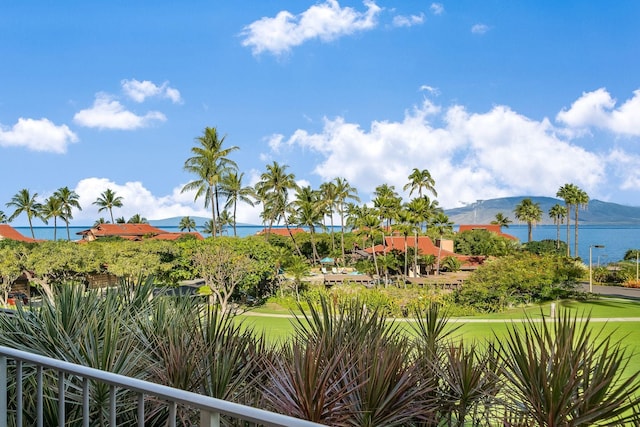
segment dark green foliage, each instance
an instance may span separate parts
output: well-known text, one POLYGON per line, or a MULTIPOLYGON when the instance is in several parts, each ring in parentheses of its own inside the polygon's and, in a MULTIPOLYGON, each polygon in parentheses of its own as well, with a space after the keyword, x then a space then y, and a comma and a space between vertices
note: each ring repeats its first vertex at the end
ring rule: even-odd
POLYGON ((501 256, 511 254, 517 249, 518 244, 512 240, 489 231, 485 229, 479 229, 475 230, 467 230, 460 233, 456 233, 454 237, 454 247, 456 253, 465 255, 486 256, 501 256))
POLYGON ((557 242, 554 240, 547 239, 545 240, 528 242, 524 244, 522 249, 529 252, 540 255, 545 254, 549 254, 562 255, 566 254, 567 248, 567 244, 563 241, 557 242))
POLYGON ((552 299, 567 297, 573 293, 576 281, 584 272, 584 267, 572 260, 562 256, 546 255, 535 255, 528 252, 523 252, 515 255, 489 260, 469 277, 462 288, 455 292, 455 301, 460 304, 471 306, 481 311, 498 311, 510 306, 540 302, 552 299))

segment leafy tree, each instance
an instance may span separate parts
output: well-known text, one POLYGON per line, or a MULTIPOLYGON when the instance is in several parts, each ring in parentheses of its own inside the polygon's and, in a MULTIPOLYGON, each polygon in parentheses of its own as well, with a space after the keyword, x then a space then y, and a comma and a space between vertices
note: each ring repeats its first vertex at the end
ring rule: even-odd
POLYGON ((491 224, 498 225, 502 227, 508 228, 510 223, 512 223, 512 221, 506 216, 501 212, 499 212, 495 215, 495 219, 491 221, 491 224))
POLYGON ((222 211, 223 212, 219 215, 218 222, 220 232, 221 236, 224 232, 224 234, 228 234, 228 231, 229 227, 234 227, 234 219, 227 209, 226 211, 226 209, 222 211))
POLYGON ((218 197, 219 185, 224 175, 231 170, 237 168, 237 164, 227 157, 232 153, 240 148, 236 146, 223 148, 226 136, 220 139, 216 128, 206 127, 202 136, 196 138, 197 145, 191 148, 192 156, 185 161, 184 168, 187 172, 194 174, 197 178, 184 186, 181 191, 195 191, 194 201, 204 196, 205 202, 205 208, 211 206, 213 237, 218 233, 217 217, 219 214, 218 197))
POLYGON ((243 186, 243 182, 244 173, 237 174, 239 173, 236 171, 231 171, 223 176, 221 183, 221 194, 227 198, 225 205, 225 210, 232 209, 232 220, 234 236, 237 236, 236 224, 237 212, 237 206, 238 202, 242 202, 251 206, 255 205, 254 201, 255 191, 251 186, 243 186))
POLYGON ((454 237, 454 247, 456 253, 467 255, 482 256, 501 256, 513 253, 517 247, 517 243, 507 238, 496 234, 484 229, 477 229, 475 230, 468 230, 458 233, 454 237))
POLYGON ((149 223, 147 219, 143 217, 138 213, 135 213, 127 222, 127 223, 136 224, 147 224, 149 223))
POLYGON ((545 254, 553 254, 560 255, 566 252, 566 246, 565 242, 560 242, 560 246, 555 241, 547 239, 547 240, 526 242, 523 246, 523 250, 540 255, 545 254))
POLYGON ((203 228, 202 232, 203 231, 206 235, 207 234, 213 235, 214 231, 214 227, 213 222, 212 220, 208 220, 204 223, 203 228))
POLYGON ((54 224, 54 236, 53 240, 57 240, 57 217, 65 220, 64 213, 64 209, 62 205, 62 201, 54 195, 46 199, 43 205, 41 205, 40 212, 40 216, 44 223, 47 224, 49 219, 53 218, 54 224))
POLYGON ((193 231, 191 230, 196 230, 196 225, 195 220, 188 216, 184 216, 186 217, 182 217, 179 223, 179 227, 180 231, 182 231, 186 230, 189 232, 193 231))
POLYGON ((79 203, 79 195, 74 191, 65 186, 58 189, 54 194, 60 201, 62 206, 63 212, 63 220, 65 221, 67 234, 67 240, 70 240, 69 222, 73 217, 73 209, 83 210, 82 209, 79 203))
POLYGON ((123 199, 121 196, 117 196, 115 192, 108 187, 97 199, 93 204, 99 206, 98 212, 106 211, 105 210, 109 212, 111 219, 111 223, 115 223, 113 215, 113 208, 115 207, 119 208, 123 206, 123 199))
POLYGON ((15 209, 8 219, 8 222, 12 222, 16 217, 23 213, 27 215, 32 238, 35 239, 32 221, 33 217, 38 218, 40 214, 41 205, 37 200, 38 193, 31 195, 28 189, 22 189, 12 197, 11 201, 5 204, 8 207, 14 207, 15 209))
POLYGON ((26 248, 22 245, 4 245, 0 247, 0 289, 3 304, 6 304, 8 294, 14 281, 22 274, 21 259, 24 255, 26 248))
POLYGON ((556 245, 558 249, 560 246, 560 225, 564 223, 564 220, 567 216, 567 208, 559 204, 555 204, 555 205, 551 207, 548 214, 550 218, 552 218, 554 223, 557 227, 556 245))
POLYGON ((413 221, 418 224, 423 224, 425 233, 427 231, 427 227, 429 222, 434 216, 443 211, 439 206, 439 202, 436 200, 432 200, 427 196, 424 196, 412 199, 411 201, 405 204, 405 208, 412 214, 413 221))
POLYGON ((298 254, 302 255, 289 226, 289 221, 287 215, 288 198, 289 192, 298 188, 296 183, 294 174, 286 172, 288 165, 281 165, 274 161, 272 164, 268 165, 266 172, 262 173, 260 180, 256 186, 256 192, 263 201, 264 213, 269 219, 269 229, 276 218, 282 218, 285 226, 298 254), (266 212, 269 208, 269 213, 266 212))
POLYGON ((446 271, 455 272, 460 270, 462 264, 460 260, 456 257, 452 256, 446 256, 442 261, 442 268, 446 271))
POLYGON ((528 241, 531 242, 532 240, 532 229, 533 225, 541 221, 542 217, 542 211, 538 203, 534 203, 530 198, 525 198, 515 207, 514 212, 517 219, 523 222, 526 222, 528 226, 528 241))
POLYGON ((432 177, 429 171, 426 169, 421 170, 417 168, 414 168, 411 173, 408 177, 409 181, 403 188, 404 192, 408 189, 410 190, 409 195, 410 197, 416 190, 420 199, 423 195, 423 190, 427 191, 433 194, 433 196, 437 197, 437 193, 435 189, 435 181, 432 177))
POLYGON ((344 241, 345 229, 345 216, 348 200, 352 200, 355 202, 360 202, 356 189, 350 185, 345 178, 338 177, 334 179, 335 186, 336 206, 337 210, 340 215, 341 227, 341 244, 342 258, 345 259, 345 245, 344 241))
POLYGON ((298 256, 294 256, 289 258, 285 268, 285 272, 293 276, 294 285, 296 297, 296 301, 300 302, 300 290, 302 286, 302 278, 309 274, 310 268, 308 263, 306 259, 302 257, 298 256))

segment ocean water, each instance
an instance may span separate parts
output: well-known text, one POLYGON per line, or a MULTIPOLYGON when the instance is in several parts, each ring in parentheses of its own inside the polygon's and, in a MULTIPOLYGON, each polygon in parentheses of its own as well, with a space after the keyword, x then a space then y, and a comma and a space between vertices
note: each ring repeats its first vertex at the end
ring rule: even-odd
MULTIPOLYGON (((623 259, 625 252, 630 249, 640 249, 640 226, 580 225, 579 230, 579 247, 578 254, 587 263, 589 258, 589 247, 595 245, 604 245, 604 248, 592 248, 592 261, 594 265, 605 264, 623 259)), ((541 225, 533 228, 533 240, 556 239, 556 225, 541 225)), ((507 228, 503 228, 503 232, 513 235, 523 242, 527 242, 527 225, 511 225, 507 228)), ((54 227, 34 227, 34 231, 36 239, 54 240, 54 227)), ((263 226, 244 225, 237 227, 238 236, 242 237, 255 234, 264 228, 263 226)), ((77 240, 81 237, 75 233, 91 228, 88 226, 74 226, 70 228, 71 240, 77 240)), ((58 227, 56 238, 66 240, 67 236, 65 227, 58 227)), ((30 237, 31 233, 29 227, 13 227, 24 235, 30 237)), ((171 232, 181 231, 177 226, 163 226, 162 229, 171 232)), ((561 226, 560 233, 560 239, 564 241, 566 237, 566 226, 561 226)), ((572 254, 573 248, 574 231, 572 226, 570 233, 572 254)), ((233 235, 233 230, 229 229, 227 235, 233 235)))

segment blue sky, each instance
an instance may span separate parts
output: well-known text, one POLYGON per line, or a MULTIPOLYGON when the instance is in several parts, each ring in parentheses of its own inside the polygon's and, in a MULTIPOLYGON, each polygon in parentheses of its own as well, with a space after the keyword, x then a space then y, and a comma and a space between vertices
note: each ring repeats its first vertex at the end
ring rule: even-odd
MULTIPOLYGON (((127 218, 136 213, 151 219, 190 215, 209 216, 201 200, 179 190, 192 178, 182 168, 196 137, 209 125, 226 135, 226 144, 241 147, 233 156, 249 184, 255 183, 266 164, 276 161, 288 165, 301 184, 316 186, 337 176, 346 177, 366 203, 377 184, 388 183, 401 192, 413 167, 432 171, 441 207, 452 208, 481 199, 521 195, 552 196, 563 183, 574 182, 593 198, 636 206, 640 204, 640 3, 635 1, 412 1, 188 1, 34 2, 2 2, 0 15, 0 211, 13 212, 4 205, 23 187, 38 193, 41 201, 65 185, 78 192, 83 211, 74 213, 74 225, 92 224, 100 215, 92 202, 108 187, 124 198, 124 207, 113 214, 127 218)), ((239 222, 258 222, 258 209, 240 208, 239 222)), ((27 218, 19 217, 13 225, 25 225, 27 218)))

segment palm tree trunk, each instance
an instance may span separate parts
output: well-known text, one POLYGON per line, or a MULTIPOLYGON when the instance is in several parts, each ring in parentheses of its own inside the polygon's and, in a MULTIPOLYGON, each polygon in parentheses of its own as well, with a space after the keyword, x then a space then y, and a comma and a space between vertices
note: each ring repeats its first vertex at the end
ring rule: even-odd
POLYGON ((408 234, 405 233, 404 236, 404 278, 405 286, 406 288, 406 284, 408 272, 408 244, 407 242, 408 238, 408 234))
POLYGON ((344 235, 344 213, 342 209, 341 210, 341 248, 343 263, 345 262, 346 252, 345 254, 344 235))
POLYGON ((211 202, 212 220, 212 236, 215 237, 217 236, 217 232, 218 232, 217 228, 216 211, 216 205, 215 200, 216 202, 215 196, 213 191, 210 192, 211 196, 210 197, 211 199, 210 204, 211 202))
POLYGON ((70 236, 69 225, 69 221, 65 219, 67 235, 68 239, 69 242, 70 240, 70 236))
POLYGON ((234 202, 233 219, 233 223, 234 237, 237 237, 236 224, 237 205, 237 202, 234 202))
POLYGON ((560 222, 559 219, 556 223, 557 227, 557 232, 556 245, 556 249, 559 249, 560 233, 560 222))
POLYGON ((312 225, 310 228, 310 238, 312 246, 313 258, 313 262, 314 266, 316 265, 316 261, 319 260, 319 256, 317 250, 314 237, 315 233, 315 229, 312 225))
POLYGON ((32 236, 32 237, 35 241, 35 236, 32 224, 32 221, 30 216, 28 216, 28 220, 30 229, 32 236))
POLYGON ((532 222, 529 221, 527 224, 528 226, 528 242, 531 242, 532 240, 532 222))
POLYGON ((283 213, 283 218, 285 225, 285 226, 290 237, 291 238, 295 248, 298 255, 302 257, 303 255, 301 252, 300 248, 299 248, 295 239, 292 232, 291 232, 285 212, 281 212, 283 213))
POLYGON ((418 232, 417 229, 414 233, 414 277, 418 277, 418 232))
POLYGON ((335 241, 334 230, 333 213, 331 209, 330 214, 330 221, 331 231, 332 247, 332 251, 335 252, 335 241))
POLYGON ((57 239, 57 219, 54 215, 54 241, 58 240, 57 239))
POLYGON ((567 257, 570 257, 570 230, 571 214, 571 205, 567 203, 566 205, 567 207, 567 224, 566 233, 567 239, 566 237, 567 243, 567 257))
POLYGON ((574 258, 578 258, 578 227, 579 229, 578 220, 578 213, 579 209, 577 204, 575 207, 575 211, 574 232, 575 232, 574 239, 574 258))

